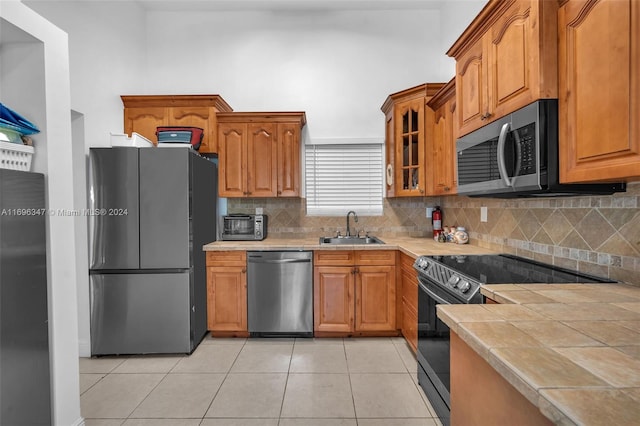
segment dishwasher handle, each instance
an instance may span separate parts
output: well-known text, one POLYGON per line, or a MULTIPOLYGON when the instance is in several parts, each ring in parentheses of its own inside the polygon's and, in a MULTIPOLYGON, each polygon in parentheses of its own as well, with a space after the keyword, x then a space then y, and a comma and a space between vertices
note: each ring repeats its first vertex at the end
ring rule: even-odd
POLYGON ((297 263, 310 263, 312 259, 263 259, 249 258, 247 263, 255 263, 274 264, 297 263))

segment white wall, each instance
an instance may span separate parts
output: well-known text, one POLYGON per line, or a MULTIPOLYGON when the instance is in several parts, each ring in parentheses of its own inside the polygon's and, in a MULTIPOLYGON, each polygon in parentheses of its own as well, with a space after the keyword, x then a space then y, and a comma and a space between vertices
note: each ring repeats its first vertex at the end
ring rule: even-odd
POLYGON ((147 76, 145 90, 149 93, 218 93, 237 111, 266 110, 306 110, 310 138, 353 137, 384 137, 384 120, 380 108, 388 94, 429 81, 446 81, 439 72, 441 60, 439 14, 437 10, 333 11, 210 11, 182 13, 155 11, 147 15, 147 76))
POLYGON ((447 82, 454 75, 454 62, 444 53, 486 2, 483 0, 452 0, 439 2, 440 9, 364 10, 226 11, 206 10, 198 11, 164 10, 146 11, 136 2, 112 1, 60 1, 24 0, 26 4, 69 34, 73 109, 85 115, 86 142, 88 146, 107 145, 109 132, 122 130, 122 94, 193 93, 218 93, 236 110, 303 110, 307 112, 310 138, 370 137, 381 138, 385 135, 382 115, 379 108, 388 94, 426 82, 447 82))
MULTIPOLYGON (((0 52, 2 67, 0 78, 2 101, 17 109, 40 128, 41 132, 33 137, 35 148, 33 170, 44 173, 46 189, 46 207, 55 212, 59 209, 74 209, 73 188, 73 167, 71 149, 69 54, 67 34, 19 2, 3 0, 0 4, 0 52)), ((80 415, 77 312, 75 258, 79 255, 76 249, 73 217, 50 213, 47 217, 47 282, 49 323, 49 339, 53 425, 74 425, 83 423, 80 415)))
POLYGON ((123 131, 123 108, 120 95, 137 93, 141 91, 145 77, 145 58, 146 54, 145 17, 144 10, 135 2, 121 1, 36 1, 24 0, 26 5, 69 34, 70 67, 71 79, 71 103, 74 110, 84 115, 85 139, 88 146, 109 146, 109 131, 123 131))
MULTIPOLYGON (((442 2, 441 11, 441 18, 440 22, 442 27, 441 36, 442 42, 441 51, 445 54, 488 1, 484 0, 449 0, 442 2)), ((445 72, 452 77, 455 75, 455 59, 447 57, 446 62, 446 68, 445 72)))

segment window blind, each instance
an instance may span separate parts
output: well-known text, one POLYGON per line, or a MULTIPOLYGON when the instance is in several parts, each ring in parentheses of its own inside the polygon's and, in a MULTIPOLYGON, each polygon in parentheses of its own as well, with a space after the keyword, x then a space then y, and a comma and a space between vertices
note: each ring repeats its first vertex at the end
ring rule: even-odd
POLYGON ((382 215, 383 183, 383 167, 382 144, 329 144, 327 145, 305 145, 305 178, 307 210, 307 215, 332 216, 346 215, 349 210, 354 210, 360 215, 382 215))

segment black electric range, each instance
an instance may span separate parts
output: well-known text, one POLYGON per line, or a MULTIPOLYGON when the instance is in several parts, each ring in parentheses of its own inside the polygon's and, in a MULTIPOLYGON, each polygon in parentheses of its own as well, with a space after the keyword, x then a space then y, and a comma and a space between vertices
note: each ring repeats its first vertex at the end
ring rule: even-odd
POLYGON ((449 328, 437 317, 436 306, 440 304, 476 304, 483 303, 483 297, 479 291, 483 284, 493 284, 510 283, 518 284, 537 283, 556 284, 579 283, 610 283, 615 281, 511 255, 493 255, 421 256, 416 259, 414 266, 418 276, 418 348, 417 353, 419 382, 443 424, 448 426, 450 413, 450 369, 449 328))

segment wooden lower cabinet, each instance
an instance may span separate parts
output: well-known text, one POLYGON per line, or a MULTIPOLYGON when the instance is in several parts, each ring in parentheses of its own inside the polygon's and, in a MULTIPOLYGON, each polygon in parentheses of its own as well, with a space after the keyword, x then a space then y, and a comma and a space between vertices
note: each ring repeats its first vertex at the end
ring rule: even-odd
POLYGON ((418 321, 417 312, 412 305, 408 304, 403 297, 403 311, 402 332, 403 336, 415 353, 417 350, 418 338, 417 327, 418 321))
POLYGON ((484 359, 480 356, 453 331, 450 333, 451 365, 451 425, 500 425, 543 426, 554 424, 547 418, 519 391, 508 382, 484 359))
POLYGON ((401 252, 400 257, 401 276, 402 314, 401 330, 402 334, 415 352, 417 349, 417 330, 418 320, 417 316, 418 298, 418 284, 417 275, 413 267, 415 259, 401 252))
POLYGON ((396 324, 396 283, 395 250, 352 251, 314 251, 314 331, 316 336, 377 335, 397 335, 396 324))
POLYGON ((248 336, 247 320, 247 290, 246 267, 246 251, 231 251, 227 252, 207 252, 207 328, 213 335, 248 336))
POLYGON ((337 332, 348 333, 353 331, 354 315, 355 310, 354 301, 354 277, 353 266, 322 266, 314 268, 314 332, 337 332))

